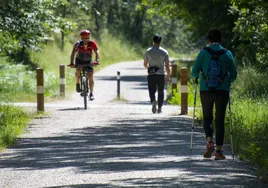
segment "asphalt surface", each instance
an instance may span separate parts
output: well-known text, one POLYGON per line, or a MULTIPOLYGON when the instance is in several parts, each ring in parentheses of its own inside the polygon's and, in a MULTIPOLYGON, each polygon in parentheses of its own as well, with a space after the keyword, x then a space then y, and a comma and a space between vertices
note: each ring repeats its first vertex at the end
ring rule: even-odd
MULTIPOLYGON (((227 159, 223 161, 216 161, 212 159, 203 159, 202 154, 205 149, 206 142, 202 128, 195 126, 193 149, 190 153, 191 118, 179 115, 181 109, 177 106, 165 105, 162 114, 152 114, 149 99, 146 81, 146 71, 141 60, 134 62, 123 62, 107 67, 95 74, 95 100, 90 102, 87 110, 83 110, 83 100, 77 93, 67 94, 67 100, 45 104, 46 116, 34 119, 19 140, 17 144, 0 153, 0 188, 62 188, 68 187, 73 188, 102 187, 106 188, 127 187, 207 187, 211 188, 234 187, 268 187, 259 182, 256 176, 256 169, 245 162, 240 161, 231 157, 230 146, 226 145, 224 149, 227 159), (121 72, 121 101, 116 100, 117 92, 117 71, 121 72)), ((29 109, 35 110, 36 104, 21 103, 29 109)))

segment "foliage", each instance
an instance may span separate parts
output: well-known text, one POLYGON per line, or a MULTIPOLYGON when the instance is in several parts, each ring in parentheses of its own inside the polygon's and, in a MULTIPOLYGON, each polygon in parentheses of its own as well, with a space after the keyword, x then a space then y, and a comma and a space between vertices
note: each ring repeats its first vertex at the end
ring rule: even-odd
MULTIPOLYGON (((16 102, 23 101, 36 101, 36 71, 34 71, 28 66, 21 64, 5 64, 0 69, 0 101, 16 102)), ((44 75, 45 99, 48 100, 59 99, 59 67, 61 64, 65 65, 69 64, 71 51, 73 46, 69 43, 65 43, 65 48, 61 51, 60 40, 60 34, 54 36, 54 40, 58 43, 50 43, 43 47, 42 52, 36 52, 29 54, 32 61, 36 62, 37 66, 44 70, 44 75)), ((122 41, 125 39, 115 38, 107 33, 103 33, 102 38, 103 43, 99 43, 100 55, 100 63, 101 65, 96 68, 96 71, 110 64, 121 61, 134 60, 141 58, 136 53, 137 49, 142 50, 138 46, 134 46, 122 41), (122 48, 129 50, 119 56, 115 56, 114 54, 120 54, 122 48)), ((75 85, 74 80, 74 70, 70 69, 66 67, 65 71, 66 83, 66 90, 69 91, 75 85)))
POLYGON ((54 29, 56 29, 61 25, 71 25, 68 21, 60 18, 55 15, 57 5, 66 2, 65 0, 52 1, 46 0, 39 1, 31 0, 26 0, 22 1, 16 0, 1 0, 0 19, 0 53, 3 55, 7 55, 14 59, 18 62, 23 63, 30 63, 28 62, 24 62, 25 60, 29 60, 27 55, 29 51, 40 51, 40 45, 48 41, 53 39, 51 35, 54 29))
POLYGON ((268 142, 267 138, 268 132, 268 118, 267 111, 268 109, 267 98, 260 99, 254 100, 250 98, 236 98, 232 104, 233 113, 233 136, 235 145, 234 149, 239 155, 241 159, 248 159, 256 164, 258 164, 261 169, 266 169, 268 172, 268 158, 267 160, 268 152, 268 142), (245 113, 246 108, 246 111, 251 113, 245 113))
POLYGON ((249 68, 245 67, 244 68, 238 71, 239 72, 239 76, 238 77, 236 82, 235 80, 232 90, 233 90, 241 96, 255 99, 253 98, 261 98, 265 96, 268 96, 268 88, 267 90, 268 84, 268 80, 264 78, 266 78, 266 77, 265 73, 261 73, 252 68, 248 67, 249 68))
MULTIPOLYGON (((138 44, 143 47, 147 47, 152 44, 152 38, 154 34, 158 33, 163 36, 163 40, 162 44, 165 48, 169 48, 174 50, 178 53, 188 52, 194 50, 194 48, 191 44, 191 32, 184 32, 184 24, 180 20, 176 19, 170 19, 170 17, 165 15, 159 15, 159 9, 150 5, 146 4, 139 0, 133 0, 123 1, 113 0, 108 2, 109 6, 104 9, 107 13, 107 27, 113 35, 123 35, 130 41, 134 44, 138 44)), ((100 11, 101 15, 105 15, 106 14, 100 11)))
POLYGON ((206 43, 206 36, 208 28, 213 27, 217 27, 223 32, 224 40, 224 44, 227 48, 232 49, 231 43, 233 34, 232 33, 232 29, 234 26, 235 16, 229 13, 229 8, 231 4, 225 0, 201 0, 197 3, 193 0, 165 0, 167 1, 159 0, 153 0, 148 2, 144 0, 143 2, 146 4, 150 4, 155 7, 159 7, 161 13, 168 16, 172 18, 181 20, 184 25, 186 33, 192 32, 191 38, 194 43, 199 47, 203 47, 206 43))
MULTIPOLYGON (((195 92, 197 92, 196 95, 196 104, 197 104, 199 108, 200 106, 200 99, 197 97, 198 93, 198 88, 197 88, 191 84, 192 85, 188 85, 188 94, 187 98, 188 104, 189 107, 193 107, 194 105, 194 100, 195 92)), ((168 97, 168 103, 174 105, 181 105, 181 95, 180 88, 178 88, 177 91, 175 90, 172 91, 172 95, 168 97)))
POLYGON ((0 100, 3 101, 11 101, 15 99, 13 98, 24 100, 28 100, 32 97, 27 96, 27 93, 35 93, 36 87, 35 89, 36 84, 34 84, 35 82, 35 73, 30 70, 29 71, 27 66, 20 64, 16 64, 18 65, 4 65, 0 70, 0 78, 1 76, 0 83, 0 100), (24 93, 25 97, 22 97, 24 93))
POLYGON ((261 0, 232 0, 232 6, 230 12, 235 15, 238 15, 238 19, 236 20, 234 29, 233 30, 235 34, 234 38, 236 42, 236 52, 243 64, 249 66, 253 66, 257 68, 261 72, 267 72, 268 68, 268 55, 267 57, 268 51, 268 22, 267 24, 268 16, 268 5, 267 1, 261 0))
POLYGON ((17 137, 17 136, 21 134, 23 130, 23 128, 27 126, 30 120, 31 115, 25 112, 22 108, 12 106, 4 105, 6 106, 0 105, 0 149, 1 149, 14 143, 17 137))
POLYGON ((88 29, 92 32, 92 36, 100 42, 102 42, 101 34, 107 30, 114 35, 124 36, 135 45, 142 45, 142 47, 148 47, 152 42, 152 36, 156 33, 163 35, 163 46, 174 50, 181 53, 193 51, 194 47, 191 43, 192 33, 184 31, 184 23, 177 19, 172 19, 168 16, 158 14, 160 10, 145 4, 140 0, 130 0, 126 1, 116 0, 107 1, 101 0, 84 1, 62 0, 53 1, 47 0, 38 1, 30 0, 23 1, 13 0, 9 1, 5 0, 1 0, 4 8, 0 9, 0 54, 3 56, 9 55, 10 59, 17 63, 30 64, 34 70, 37 66, 28 55, 33 51, 41 51, 43 45, 54 39, 53 37, 54 33, 60 33, 61 37, 60 46, 63 51, 66 41, 66 36, 71 32, 76 32, 73 37, 77 37, 81 29, 88 29))
POLYGON ((196 42, 197 46, 204 46, 206 41, 205 38, 208 28, 213 27, 217 27, 223 32, 223 45, 234 53, 238 62, 242 65, 248 65, 256 67, 259 71, 263 72, 267 71, 268 63, 267 59, 268 39, 268 27, 267 23, 268 17, 268 5, 267 1, 261 0, 232 0, 228 1, 224 0, 202 0, 196 3, 192 0, 171 0, 165 1, 159 0, 145 1, 142 2, 147 5, 151 5, 159 9, 162 14, 170 16, 172 18, 177 18, 182 21, 186 26, 187 31, 192 31, 192 40, 196 42))

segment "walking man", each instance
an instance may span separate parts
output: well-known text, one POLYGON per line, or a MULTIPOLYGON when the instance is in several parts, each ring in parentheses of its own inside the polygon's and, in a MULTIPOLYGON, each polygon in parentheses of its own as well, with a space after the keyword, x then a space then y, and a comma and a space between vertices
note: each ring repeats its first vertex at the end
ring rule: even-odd
POLYGON ((168 83, 170 78, 169 57, 168 51, 161 47, 160 44, 162 39, 162 35, 157 34, 153 36, 153 46, 147 49, 147 50, 144 57, 144 66, 148 71, 148 75, 147 77, 149 94, 150 98, 150 102, 152 103, 152 112, 155 113, 161 113, 162 111, 162 107, 164 99, 164 91, 165 79, 167 84, 168 83), (156 90, 158 94, 158 97, 157 102, 155 96, 156 90), (165 70, 166 72, 166 79, 165 77, 165 70))
POLYGON ((206 137, 207 142, 207 146, 206 150, 203 155, 204 158, 211 158, 212 154, 214 150, 213 133, 213 108, 215 104, 215 111, 216 145, 215 160, 222 160, 226 157, 223 155, 222 148, 224 140, 224 135, 225 131, 224 126, 224 122, 226 113, 226 109, 229 99, 230 84, 235 80, 237 76, 237 72, 236 67, 232 53, 226 49, 221 46, 222 35, 220 31, 216 28, 211 28, 208 32, 207 38, 209 43, 209 46, 201 50, 199 53, 192 69, 192 75, 195 79, 197 84, 199 75, 201 72, 200 85, 200 93, 203 115, 203 126, 206 137), (212 57, 219 62, 212 64, 212 57))

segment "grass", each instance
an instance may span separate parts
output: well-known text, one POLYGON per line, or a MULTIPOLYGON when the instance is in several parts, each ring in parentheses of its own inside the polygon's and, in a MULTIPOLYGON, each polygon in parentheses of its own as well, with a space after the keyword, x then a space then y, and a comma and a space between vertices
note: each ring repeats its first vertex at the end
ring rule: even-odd
MULTIPOLYGON (((15 102, 20 102, 24 101, 33 102, 36 100, 36 71, 31 69, 29 66, 20 64, 16 65, 9 65, 3 58, 0 62, 3 65, 0 69, 0 101, 15 102)), ((60 43, 59 36, 55 36, 55 41, 44 46, 42 51, 33 53, 30 54, 31 59, 36 65, 44 70, 44 82, 45 102, 60 99, 59 94, 59 65, 67 65, 70 63, 70 55, 72 50, 73 44, 66 42, 63 51, 59 46, 60 43)), ((113 37, 107 33, 103 34, 101 42, 95 41, 99 44, 100 58, 100 65, 94 70, 97 71, 104 67, 114 63, 125 61, 141 59, 143 56, 136 53, 138 47, 132 45, 113 37)), ((66 88, 66 92, 74 91, 75 80, 74 75, 74 69, 69 68, 65 66, 66 88)), ((74 43, 79 39, 73 39, 73 43, 74 43)))
MULTIPOLYGON (((188 76, 188 81, 187 85, 188 89, 188 106, 193 106, 194 104, 194 95, 196 91, 197 95, 198 96, 199 96, 199 88, 193 83, 193 79, 191 79, 191 70, 193 63, 193 61, 183 60, 175 61, 176 65, 177 63, 177 78, 178 82, 177 87, 177 93, 176 90, 171 91, 171 87, 168 88, 168 98, 167 96, 168 102, 169 104, 178 105, 181 103, 181 94, 180 87, 181 89, 180 78, 180 72, 181 68, 185 67, 187 68, 188 76)), ((196 98, 196 104, 200 105, 200 101, 199 97, 197 97, 196 98)))
POLYGON ((15 142, 17 138, 23 131, 25 127, 26 127, 33 116, 33 114, 30 114, 26 112, 23 108, 12 106, 4 105, 0 105, 0 150, 15 143, 15 142))
POLYGON ((0 101, 13 101, 17 99, 24 100, 24 101, 33 100, 32 95, 25 95, 25 93, 34 93, 35 91, 35 85, 32 84, 33 80, 35 79, 35 75, 33 71, 27 70, 28 67, 24 65, 20 64, 16 65, 7 65, 3 66, 0 70, 0 78, 1 76, 0 83, 0 101))
POLYGON ((232 105, 233 115, 233 125, 234 149, 238 155, 240 159, 248 160, 259 166, 261 170, 268 170, 268 125, 268 115, 267 113, 268 109, 268 105, 267 98, 252 99, 250 98, 236 98, 232 105))

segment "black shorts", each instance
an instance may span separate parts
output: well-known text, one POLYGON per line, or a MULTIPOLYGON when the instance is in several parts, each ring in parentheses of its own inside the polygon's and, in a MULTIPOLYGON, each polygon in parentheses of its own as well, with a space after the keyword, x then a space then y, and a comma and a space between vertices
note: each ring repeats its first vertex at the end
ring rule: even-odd
POLYGON ((75 62, 75 66, 78 67, 80 66, 78 65, 89 65, 88 70, 88 72, 93 72, 93 65, 92 60, 87 61, 79 60, 81 59, 76 59, 75 62))

